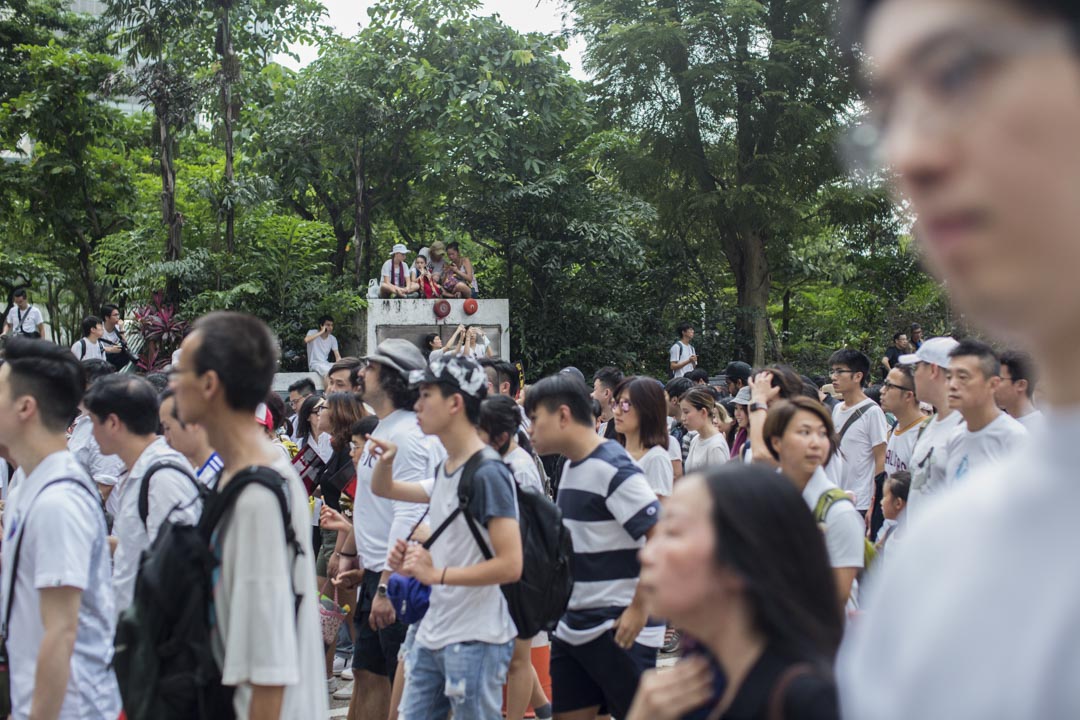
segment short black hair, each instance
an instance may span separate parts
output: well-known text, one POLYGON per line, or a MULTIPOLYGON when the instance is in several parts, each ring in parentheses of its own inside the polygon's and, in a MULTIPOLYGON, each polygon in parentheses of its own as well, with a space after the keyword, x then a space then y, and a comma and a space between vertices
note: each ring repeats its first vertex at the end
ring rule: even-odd
POLYGON ((980 369, 987 379, 1000 376, 1000 364, 997 354, 991 346, 983 342, 973 339, 964 339, 949 353, 949 358, 968 357, 975 357, 978 361, 980 369))
POLYGON ((693 325, 688 322, 681 322, 676 328, 677 333, 680 337, 688 330, 692 329, 693 325))
POLYGON ((911 472, 902 470, 894 473, 887 478, 884 489, 891 493, 895 497, 907 502, 911 483, 911 472))
POLYGON ((356 389, 362 385, 360 373, 364 366, 364 362, 356 357, 348 356, 342 358, 333 364, 327 373, 327 377, 343 370, 349 371, 349 383, 352 388, 356 389))
POLYGON ((117 311, 120 309, 117 305, 110 303, 106 303, 101 306, 100 311, 100 315, 103 319, 107 318, 111 315, 113 311, 117 311))
MULTIPOLYGON (((880 4, 880 0, 845 0, 843 9, 841 25, 841 38, 842 48, 850 63, 855 54, 855 47, 860 43, 868 16, 880 4)), ((1075 37, 1080 29, 1080 3, 1071 0, 1012 0, 1012 4, 1028 14, 1055 17, 1067 23, 1075 37)))
POLYGON ((312 395, 316 392, 316 387, 313 381, 309 377, 305 377, 296 381, 289 385, 288 390, 289 393, 296 392, 302 396, 305 397, 312 395))
POLYGON ((703 381, 708 384, 709 378, 709 373, 703 369, 695 369, 684 376, 692 382, 703 381))
POLYGON ((146 375, 145 378, 155 389, 159 393, 167 388, 169 384, 169 379, 167 374, 162 372, 151 372, 146 375))
POLYGON ((158 393, 148 381, 135 375, 123 374, 115 374, 98 380, 87 392, 82 402, 90 412, 102 420, 114 414, 132 434, 143 436, 156 434, 159 426, 159 404, 158 393))
POLYGON ((504 382, 509 383, 509 397, 516 398, 520 388, 520 383, 519 374, 516 366, 509 362, 502 360, 497 360, 491 363, 497 374, 497 378, 500 385, 504 382))
POLYGON ((1012 381, 1026 380, 1028 384, 1026 394, 1029 399, 1033 397, 1038 380, 1038 372, 1033 359, 1028 353, 1021 351, 1006 351, 1000 355, 1000 364, 1009 368, 1009 373, 1012 381))
MULTIPOLYGON (((171 388, 167 388, 160 392, 158 398, 159 410, 166 400, 171 399, 175 399, 175 392, 171 388)), ((186 428, 186 423, 178 416, 178 404, 174 403, 171 411, 168 415, 179 424, 181 428, 186 428)))
POLYGON ((595 419, 592 410, 591 396, 586 385, 574 376, 560 373, 542 379, 530 388, 526 395, 524 407, 527 415, 532 415, 538 407, 543 406, 549 413, 557 412, 560 406, 567 406, 574 421, 590 428, 594 427, 595 419))
POLYGON ((82 365, 69 350, 44 340, 15 336, 8 340, 5 351, 5 362, 9 367, 12 400, 28 395, 35 398, 44 427, 53 433, 65 431, 76 414, 77 408, 84 391, 85 375, 82 365))
POLYGON ((379 365, 379 386, 391 402, 395 409, 412 409, 418 400, 419 388, 410 384, 408 380, 403 377, 401 373, 391 367, 375 362, 374 365, 379 365))
POLYGON ((87 388, 103 377, 116 373, 116 368, 106 361, 94 358, 96 359, 86 359, 81 361, 85 377, 87 388))
POLYGON ((364 438, 374 432, 379 423, 379 418, 375 415, 368 415, 354 422, 350 428, 350 437, 359 437, 364 438))
POLYGON ((202 375, 212 370, 216 373, 224 386, 226 402, 231 409, 254 412, 270 390, 278 364, 279 353, 277 341, 266 323, 251 315, 228 311, 216 311, 197 320, 192 331, 200 333, 201 339, 193 358, 196 372, 202 375))
POLYGON ((677 400, 690 389, 693 387, 693 381, 686 376, 682 376, 671 380, 665 385, 664 389, 667 393, 670 399, 677 400))
POLYGON ((861 373, 862 377, 861 384, 865 386, 869 380, 870 366, 870 362, 867 356, 858 350, 850 349, 844 349, 838 350, 831 355, 828 362, 831 367, 835 365, 844 366, 851 371, 861 373))
POLYGON ((100 317, 90 315, 84 318, 81 323, 82 339, 88 337, 93 329, 103 323, 100 317))
POLYGON ((893 343, 901 337, 906 337, 907 335, 907 331, 902 330, 895 333, 894 332, 893 339, 893 343))
POLYGON ((329 315, 323 315, 318 318, 318 326, 320 327, 327 322, 334 322, 333 318, 329 315))
POLYGON ((11 296, 14 298, 23 297, 27 297, 27 290, 23 286, 19 288, 15 289, 11 296))
POLYGON ((428 383, 424 382, 417 387, 428 385, 436 387, 444 399, 456 394, 461 396, 465 410, 466 417, 471 425, 478 426, 481 413, 481 405, 486 396, 486 386, 482 385, 476 397, 464 392, 460 388, 449 382, 440 382, 428 383))
POLYGON ((601 368, 595 372, 593 377, 594 381, 599 380, 604 387, 613 390, 616 386, 622 382, 625 376, 623 372, 617 368, 612 366, 607 366, 601 368))

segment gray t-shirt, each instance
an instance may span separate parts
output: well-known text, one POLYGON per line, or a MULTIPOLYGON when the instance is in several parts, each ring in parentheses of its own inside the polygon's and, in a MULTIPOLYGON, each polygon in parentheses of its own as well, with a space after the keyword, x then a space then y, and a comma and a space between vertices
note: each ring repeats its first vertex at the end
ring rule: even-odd
MULTIPOLYGON (((500 588, 496 585, 476 587, 436 585, 431 588, 430 606, 417 635, 417 643, 430 650, 437 650, 454 643, 477 641, 492 644, 503 644, 516 637, 517 631, 500 588)), ((493 549, 487 527, 492 518, 518 518, 514 482, 510 469, 502 463, 486 462, 476 471, 469 511, 480 526, 480 532, 489 548, 493 549)), ((486 560, 468 526, 465 517, 459 514, 431 547, 433 565, 437 568, 473 566, 486 560)), ((444 463, 439 465, 435 478, 422 481, 422 485, 430 498, 429 525, 435 530, 458 506, 458 486, 463 474, 464 464, 447 476, 444 463)))

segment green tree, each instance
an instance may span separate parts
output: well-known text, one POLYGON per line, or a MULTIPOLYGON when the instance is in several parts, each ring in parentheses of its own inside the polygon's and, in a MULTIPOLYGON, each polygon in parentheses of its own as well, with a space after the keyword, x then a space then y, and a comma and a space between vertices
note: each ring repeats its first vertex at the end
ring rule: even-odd
POLYGON ((738 296, 737 343, 740 353, 759 364, 765 360, 769 302, 775 258, 795 238, 806 235, 821 189, 837 181, 841 174, 831 149, 854 96, 832 34, 836 3, 825 0, 570 0, 580 31, 588 42, 587 67, 595 73, 597 95, 615 122, 639 134, 652 174, 640 176, 643 187, 682 213, 696 213, 702 220, 694 230, 697 244, 719 248, 730 268, 738 296))

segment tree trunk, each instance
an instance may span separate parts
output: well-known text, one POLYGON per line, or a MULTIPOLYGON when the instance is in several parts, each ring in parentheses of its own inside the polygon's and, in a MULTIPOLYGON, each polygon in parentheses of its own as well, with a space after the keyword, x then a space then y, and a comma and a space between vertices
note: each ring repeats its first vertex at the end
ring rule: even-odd
MULTIPOLYGON (((167 229, 167 238, 165 250, 165 261, 172 261, 182 259, 182 217, 176 210, 176 181, 174 155, 174 141, 169 127, 165 119, 164 108, 158 107, 156 112, 160 146, 160 154, 159 167, 162 186, 161 201, 162 221, 167 229)), ((169 277, 166 283, 165 294, 165 302, 177 306, 180 298, 179 281, 174 277, 169 277)))
POLYGON ((765 341, 767 330, 767 308, 771 283, 771 278, 763 240, 756 233, 749 233, 744 235, 736 253, 738 261, 731 264, 735 278, 739 311, 736 324, 737 335, 736 344, 741 358, 752 358, 752 365, 759 367, 765 365, 765 341))
POLYGON ((364 202, 365 188, 365 160, 362 142, 357 142, 354 158, 355 191, 354 202, 354 228, 353 235, 354 265, 353 269, 356 286, 360 288, 362 281, 362 270, 364 254, 365 234, 365 207, 364 202))
POLYGON ((785 339, 788 335, 790 330, 792 290, 788 288, 784 290, 783 299, 783 305, 781 323, 781 332, 785 339))
POLYGON ((225 237, 227 250, 232 253, 235 247, 235 187, 234 164, 234 138, 233 134, 234 112, 232 93, 233 84, 236 79, 236 59, 231 34, 231 24, 229 4, 221 5, 220 50, 222 61, 222 86, 221 90, 223 110, 223 125, 225 150, 224 189, 226 197, 225 202, 225 237))

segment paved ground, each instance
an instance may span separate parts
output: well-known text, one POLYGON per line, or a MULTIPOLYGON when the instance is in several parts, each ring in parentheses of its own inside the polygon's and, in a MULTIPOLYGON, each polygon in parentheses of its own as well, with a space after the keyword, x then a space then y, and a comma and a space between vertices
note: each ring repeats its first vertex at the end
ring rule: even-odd
MULTIPOLYGON (((330 698, 330 718, 344 718, 347 716, 348 700, 338 701, 330 698)), ((658 667, 667 667, 672 665, 676 662, 677 657, 673 655, 661 655, 658 663, 658 667)))

